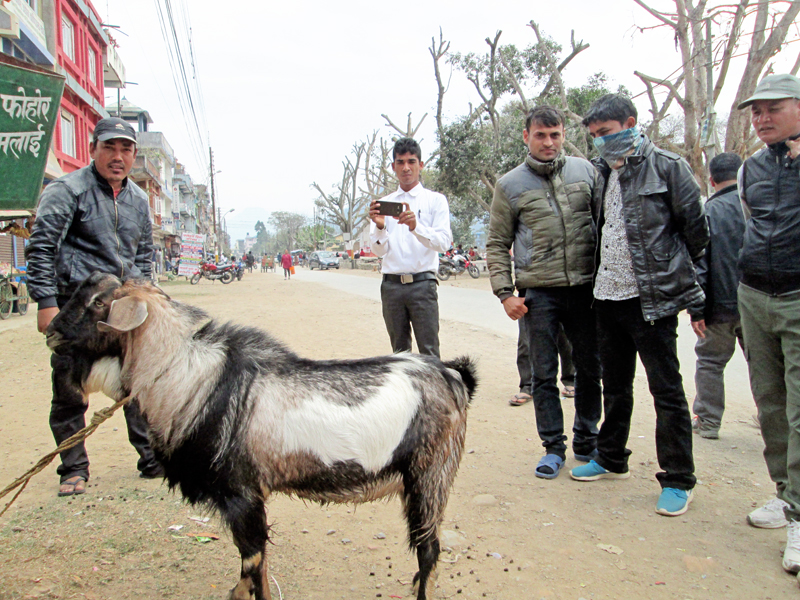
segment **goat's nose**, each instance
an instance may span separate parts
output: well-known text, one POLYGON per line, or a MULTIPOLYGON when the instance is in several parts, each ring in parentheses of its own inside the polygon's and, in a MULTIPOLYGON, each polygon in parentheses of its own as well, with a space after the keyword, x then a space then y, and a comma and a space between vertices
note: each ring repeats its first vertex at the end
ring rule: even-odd
POLYGON ((62 343, 63 339, 62 335, 57 332, 49 331, 46 336, 46 342, 48 347, 52 350, 62 343))

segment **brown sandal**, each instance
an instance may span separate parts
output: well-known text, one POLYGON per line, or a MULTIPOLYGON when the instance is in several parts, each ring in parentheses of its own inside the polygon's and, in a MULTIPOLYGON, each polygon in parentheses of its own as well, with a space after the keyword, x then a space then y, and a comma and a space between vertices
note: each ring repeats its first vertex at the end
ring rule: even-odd
POLYGON ((532 401, 532 396, 529 394, 523 392, 519 392, 513 396, 509 401, 510 406, 521 406, 531 401, 532 401))
POLYGON ((61 497, 85 494, 85 487, 86 479, 81 476, 74 476, 63 481, 59 490, 58 496, 61 497))

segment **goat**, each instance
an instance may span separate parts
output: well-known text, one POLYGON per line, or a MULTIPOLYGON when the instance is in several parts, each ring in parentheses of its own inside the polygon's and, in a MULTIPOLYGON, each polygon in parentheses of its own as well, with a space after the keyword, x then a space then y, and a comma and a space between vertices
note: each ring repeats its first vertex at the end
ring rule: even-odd
POLYGON ((402 498, 411 551, 416 550, 419 569, 414 578, 418 600, 431 598, 439 549, 439 527, 464 446, 467 408, 477 385, 474 363, 466 356, 444 364, 434 357, 404 354, 354 360, 318 361, 301 358, 259 329, 214 321, 201 309, 177 302, 149 282, 129 280, 124 282, 111 275, 95 273, 82 283, 47 329, 47 344, 58 355, 90 353, 98 359, 87 383, 102 386, 117 396, 124 393, 136 397, 150 427, 151 444, 163 466, 170 489, 177 487, 189 503, 205 503, 217 510, 231 531, 242 560, 240 580, 230 593, 230 600, 271 599, 265 550, 270 535, 264 505, 271 493, 278 492, 323 503, 359 503, 397 494, 402 498))

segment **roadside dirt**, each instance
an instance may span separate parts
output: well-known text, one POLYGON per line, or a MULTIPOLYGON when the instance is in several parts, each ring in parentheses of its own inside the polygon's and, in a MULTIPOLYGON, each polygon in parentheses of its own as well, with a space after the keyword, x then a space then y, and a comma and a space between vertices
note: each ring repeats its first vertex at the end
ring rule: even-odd
MULTIPOLYGON (((532 405, 510 408, 506 401, 516 390, 515 341, 476 327, 444 321, 440 332, 444 357, 468 353, 479 359, 481 383, 470 413, 467 449, 447 510, 436 598, 468 598, 573 600, 628 599, 779 599, 798 595, 798 582, 779 567, 786 530, 756 530, 745 525, 745 514, 775 493, 761 458, 762 442, 751 422, 752 400, 747 390, 731 389, 721 440, 694 439, 699 484, 689 513, 672 520, 653 513, 659 489, 655 480, 654 415, 644 376, 636 379, 637 404, 630 441, 632 478, 626 481, 577 483, 564 474, 550 482, 533 477, 541 453, 532 405)), ((186 505, 159 482, 137 479, 135 450, 128 444, 121 412, 88 439, 93 475, 85 496, 58 499, 55 464, 36 478, 0 522, 0 600, 31 598, 224 598, 237 579, 240 565, 235 547, 215 516, 186 505)), ((407 548, 398 500, 356 507, 324 507, 277 497, 268 505, 274 545, 268 549, 275 599, 408 598, 416 564, 407 548)), ((289 282, 280 275, 255 273, 232 285, 170 283, 164 288, 177 299, 203 307, 218 318, 263 327, 303 355, 315 358, 347 358, 384 354, 390 350, 378 303, 302 280, 302 271, 289 282)), ((25 317, 14 316, 0 325, 0 367, 4 383, 0 397, 0 488, 4 487, 54 446, 47 423, 50 397, 49 354, 35 327, 34 309, 25 317)), ((489 289, 485 274, 478 280, 461 277, 444 285, 489 289)), ((684 365, 687 394, 692 392, 693 365, 684 365)), ((90 411, 110 404, 105 397, 92 397, 90 411)), ((566 421, 571 422, 571 407, 565 401, 566 421)), ((371 272, 355 272, 364 277, 379 277, 371 272)), ((331 277, 354 274, 347 269, 331 277)), ((576 465, 570 454, 566 468, 576 465)))

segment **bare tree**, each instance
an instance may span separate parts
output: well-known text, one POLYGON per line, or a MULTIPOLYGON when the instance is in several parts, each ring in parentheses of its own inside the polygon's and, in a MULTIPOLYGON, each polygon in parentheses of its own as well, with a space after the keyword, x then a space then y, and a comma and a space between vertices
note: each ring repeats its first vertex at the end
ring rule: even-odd
POLYGON ((306 224, 307 219, 304 215, 282 211, 278 211, 270 214, 268 221, 274 228, 278 237, 285 237, 287 244, 287 249, 292 250, 299 230, 306 224))
POLYGON ((378 138, 378 132, 374 131, 367 141, 367 147, 365 155, 364 172, 366 189, 361 190, 371 201, 384 196, 397 187, 397 180, 391 168, 391 162, 392 150, 387 141, 382 138, 378 138))
POLYGON ((443 125, 442 115, 444 95, 449 87, 449 80, 447 86, 444 85, 440 71, 439 62, 442 58, 446 56, 450 46, 450 42, 445 42, 443 38, 443 33, 440 26, 439 33, 440 33, 438 47, 434 38, 432 36, 431 45, 429 51, 432 57, 434 65, 434 73, 437 84, 437 111, 436 115, 437 131, 441 132, 443 125))
POLYGON ((637 71, 635 73, 645 85, 652 118, 646 133, 660 141, 660 125, 674 101, 683 112, 683 139, 680 145, 665 143, 665 146, 682 154, 689 162, 701 183, 705 185, 704 147, 713 155, 715 146, 713 137, 704 139, 701 127, 710 132, 714 131, 714 106, 725 84, 731 60, 751 33, 744 74, 739 85, 726 128, 725 150, 748 156, 757 146, 757 141, 751 136, 747 114, 736 109, 737 104, 752 94, 760 78, 771 70, 769 62, 783 47, 800 9, 800 0, 739 0, 738 4, 729 4, 724 0, 672 0, 674 11, 659 11, 641 0, 633 0, 658 22, 655 26, 639 27, 641 31, 661 27, 672 28, 681 59, 680 69, 664 78, 637 71), (712 25, 725 32, 715 41, 712 36, 712 25), (667 96, 657 99, 656 88, 664 88, 667 96), (713 85, 712 68, 716 68, 716 84, 713 85), (752 25, 752 32, 745 31, 747 23, 752 25))
POLYGON ((328 218, 341 229, 342 233, 354 234, 359 232, 368 219, 367 209, 370 199, 369 195, 363 193, 359 187, 360 164, 367 154, 367 142, 354 143, 350 156, 346 157, 342 164, 343 169, 341 182, 335 185, 333 193, 326 193, 315 181, 312 185, 319 192, 320 196, 315 203, 328 218))

